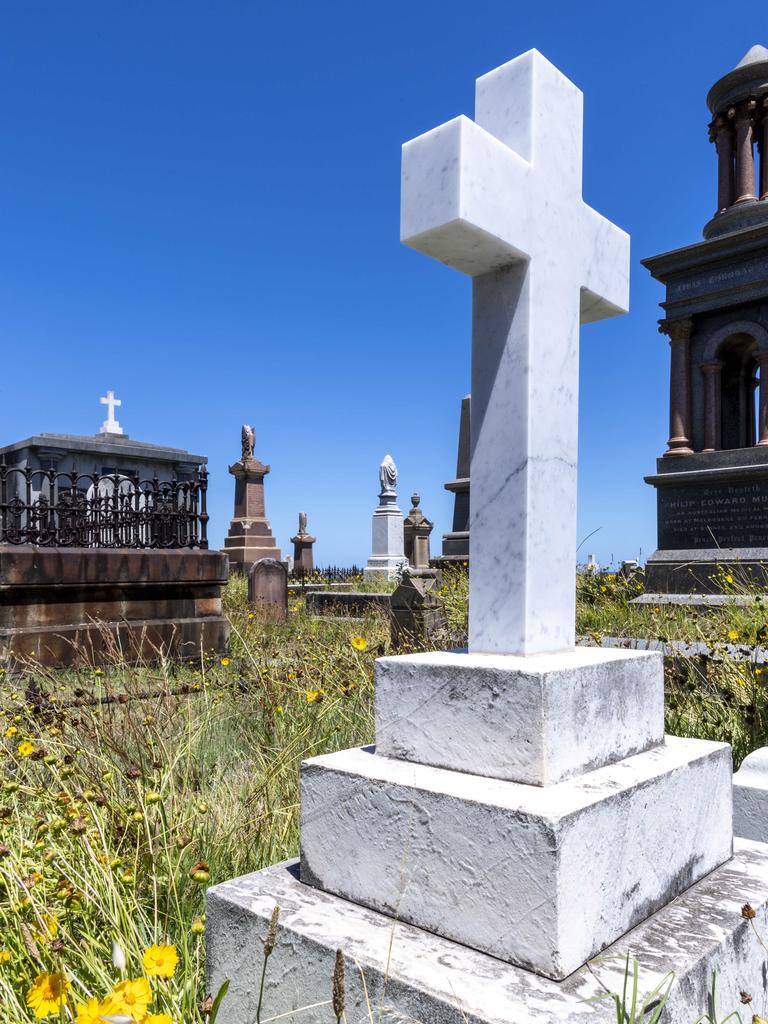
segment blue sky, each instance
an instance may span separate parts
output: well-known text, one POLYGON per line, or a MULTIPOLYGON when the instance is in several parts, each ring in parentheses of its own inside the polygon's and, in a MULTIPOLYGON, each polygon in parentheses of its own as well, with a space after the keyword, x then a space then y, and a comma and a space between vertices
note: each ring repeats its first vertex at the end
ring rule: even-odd
POLYGON ((211 459, 211 540, 221 543, 231 515, 233 482, 225 468, 238 456, 240 424, 255 424, 258 457, 271 464, 266 507, 279 544, 287 551, 299 510, 307 510, 320 564, 366 560, 381 457, 390 451, 400 470, 401 508, 415 488, 434 527, 433 552, 450 525, 451 498, 441 485, 453 476, 460 397, 469 390, 470 292, 469 280, 398 243, 400 144, 461 112, 472 116, 474 78, 535 46, 585 92, 585 199, 632 235, 632 306, 629 316, 582 329, 580 420, 579 538, 598 531, 581 549, 602 559, 647 556, 655 546, 655 495, 644 482, 667 438, 667 344, 656 328, 662 290, 639 264, 640 258, 696 241, 715 207, 715 157, 707 138, 706 90, 760 38, 755 27, 731 24, 714 3, 416 2, 371 3, 149 2, 7 1, 0 15, 0 336, 6 371, 0 375, 0 442, 7 443, 41 431, 93 434, 104 417, 97 398, 112 386, 124 402, 119 419, 133 438, 203 451, 211 459))

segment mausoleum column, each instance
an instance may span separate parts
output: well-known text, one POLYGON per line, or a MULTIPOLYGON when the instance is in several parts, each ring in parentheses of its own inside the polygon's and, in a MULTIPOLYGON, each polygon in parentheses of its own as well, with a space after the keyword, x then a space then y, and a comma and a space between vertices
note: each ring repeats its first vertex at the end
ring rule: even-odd
POLYGON ((768 351, 760 351, 755 354, 755 359, 759 366, 759 395, 757 433, 757 445, 762 446, 768 445, 768 351))
POLYGON ((736 203, 756 199, 753 148, 753 130, 756 113, 756 100, 749 100, 738 108, 735 113, 736 139, 736 203))
POLYGON ((710 126, 710 141, 715 142, 718 159, 718 194, 717 208, 720 213, 732 204, 734 181, 733 172, 734 156, 732 122, 726 117, 719 115, 710 126))
POLYGON ((759 190, 761 199, 768 199, 768 97, 764 97, 762 101, 762 117, 759 130, 760 146, 760 188, 759 190))
POLYGON ((672 320, 660 320, 659 325, 660 332, 668 335, 670 339, 671 358, 670 363, 670 435, 665 456, 679 456, 693 454, 690 438, 691 379, 690 366, 690 340, 692 320, 689 316, 672 320))
POLYGON ((723 363, 717 359, 700 365, 704 380, 705 421, 704 426, 704 446, 702 450, 708 452, 720 450, 721 446, 721 373, 723 363))

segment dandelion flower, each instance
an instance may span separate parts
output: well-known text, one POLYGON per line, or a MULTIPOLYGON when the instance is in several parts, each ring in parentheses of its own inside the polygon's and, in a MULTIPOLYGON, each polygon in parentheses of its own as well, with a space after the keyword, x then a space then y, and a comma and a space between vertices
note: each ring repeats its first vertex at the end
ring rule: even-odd
POLYGON ((0 964, 8 963, 11 959, 11 953, 6 950, 0 950, 0 964))
POLYGON ((143 960, 144 969, 147 976, 172 977, 176 969, 178 961, 178 955, 175 945, 152 945, 145 950, 143 960))
POLYGON ((354 649, 358 651, 364 651, 367 647, 367 642, 365 638, 361 636, 352 637, 351 644, 354 649))
POLYGON ((317 690, 306 690, 306 699, 308 703, 317 703, 321 702, 324 696, 324 692, 321 688, 317 690))
POLYGON ((86 1002, 78 1004, 76 1008, 76 1024, 102 1024, 105 1014, 111 1013, 111 1007, 107 1002, 103 1002, 95 998, 89 998, 86 1002))
POLYGON ((135 1021, 143 1021, 152 998, 152 993, 148 979, 143 977, 136 979, 123 981, 116 985, 106 1002, 109 1014, 124 1014, 130 1017, 135 1021))
POLYGON ((5 731, 5 737, 9 738, 13 737, 18 731, 17 727, 11 724, 5 731))
POLYGON ((20 757, 25 758, 30 756, 34 752, 35 748, 33 744, 27 740, 20 743, 17 748, 17 753, 20 757))
POLYGON ((734 582, 733 577, 733 576, 729 574, 725 576, 725 579, 727 583, 731 584, 734 582))
POLYGON ((227 657, 223 657, 219 663, 223 666, 228 666, 230 663, 230 659, 227 657))
POLYGON ((739 639, 739 635, 738 631, 734 630, 730 630, 728 634, 729 639, 734 642, 739 639))
POLYGON ((60 1009, 67 1001, 67 991, 70 987, 70 984, 62 973, 51 973, 43 972, 37 976, 26 997, 27 1004, 33 1011, 37 1019, 42 1019, 53 1014, 59 1014, 60 1009))

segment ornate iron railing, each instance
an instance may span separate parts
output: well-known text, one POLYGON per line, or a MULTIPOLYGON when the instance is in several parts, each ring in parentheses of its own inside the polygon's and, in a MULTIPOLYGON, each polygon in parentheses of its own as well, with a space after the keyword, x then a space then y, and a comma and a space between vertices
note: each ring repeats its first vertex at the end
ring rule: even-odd
POLYGON ((30 544, 46 547, 128 548, 196 548, 207 549, 207 524, 209 519, 206 508, 207 472, 204 467, 189 481, 132 478, 119 474, 108 475, 71 473, 6 466, 4 460, 0 465, 0 544, 30 544))
POLYGON ((291 570, 288 577, 289 583, 298 583, 304 586, 312 584, 322 584, 345 583, 355 578, 362 577, 363 573, 361 569, 354 565, 350 568, 342 568, 334 566, 309 570, 301 568, 291 570))

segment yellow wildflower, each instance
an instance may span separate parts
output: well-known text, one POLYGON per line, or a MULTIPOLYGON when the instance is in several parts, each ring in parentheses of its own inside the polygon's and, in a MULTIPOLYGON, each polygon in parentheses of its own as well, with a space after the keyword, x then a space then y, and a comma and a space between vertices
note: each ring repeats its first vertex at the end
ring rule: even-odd
POLYGON ((130 1017, 135 1021, 143 1021, 152 998, 152 993, 149 982, 146 978, 142 977, 137 979, 121 981, 113 990, 105 1002, 111 1015, 123 1014, 130 1017))
POLYGON ((320 703, 325 695, 322 689, 316 690, 306 690, 306 699, 308 703, 320 703))
POLYGON ((352 638, 351 643, 354 649, 358 651, 364 651, 367 647, 367 642, 365 638, 361 636, 357 636, 352 638))
POLYGON ((738 631, 734 630, 730 630, 728 634, 729 639, 734 642, 739 639, 739 635, 738 631))
POLYGON ((17 727, 11 724, 5 731, 5 736, 9 738, 13 737, 18 731, 17 727))
POLYGON ((35 749, 34 745, 29 741, 22 741, 17 748, 17 752, 20 757, 25 758, 31 755, 35 749))
POLYGON ((727 583, 731 584, 734 582, 733 577, 733 576, 729 574, 725 576, 725 579, 727 583))
POLYGON ((8 963, 11 959, 11 953, 6 950, 0 950, 0 964, 4 963, 8 963))
POLYGON ((219 663, 223 666, 228 666, 230 663, 230 659, 227 657, 223 657, 219 663))
POLYGON ((172 977, 176 969, 178 961, 177 951, 175 945, 152 945, 144 951, 143 962, 144 969, 147 976, 172 977))
POLYGON ((102 1024, 104 1015, 111 1013, 111 1006, 107 1001, 103 1002, 95 998, 89 998, 86 1002, 78 1004, 76 1011, 76 1024, 102 1024))
POLYGON ((43 914, 42 923, 39 923, 32 929, 36 940, 44 942, 50 941, 56 937, 58 930, 58 922, 55 917, 49 914, 43 914))
POLYGON ((38 975, 28 993, 26 999, 27 1004, 33 1011, 37 1019, 42 1019, 53 1014, 59 1014, 60 1009, 67 1001, 67 991, 70 987, 70 984, 62 973, 50 973, 44 972, 38 975))

